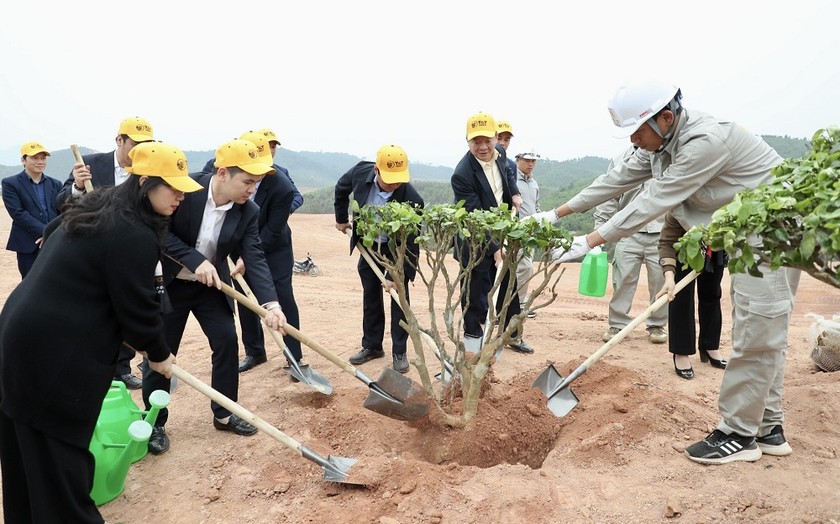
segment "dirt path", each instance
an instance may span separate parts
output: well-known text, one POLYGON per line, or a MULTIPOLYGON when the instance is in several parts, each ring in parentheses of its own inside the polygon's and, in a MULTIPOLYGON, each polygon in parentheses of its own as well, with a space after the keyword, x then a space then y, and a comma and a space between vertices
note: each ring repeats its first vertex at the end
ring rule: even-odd
MULTIPOLYGON (((435 416, 413 423, 395 421, 362 408, 368 388, 309 349, 304 349, 305 360, 330 380, 336 390, 328 397, 291 382, 281 370, 283 357, 268 338, 269 362, 241 376, 239 403, 317 453, 357 459, 350 472, 373 480, 366 488, 323 481, 323 470, 264 434, 246 439, 212 429, 209 401, 183 383, 174 391, 167 430, 173 442, 169 453, 145 458, 130 468, 124 493, 100 509, 109 522, 198 523, 232 522, 485 523, 496 522, 597 523, 668 522, 675 512, 683 522, 840 523, 837 481, 840 476, 840 375, 818 372, 809 357, 807 312, 829 316, 840 309, 840 292, 803 275, 791 328, 785 393, 786 433, 796 453, 784 459, 766 456, 756 462, 704 468, 681 455, 685 446, 711 432, 717 420, 717 394, 722 372, 693 359, 697 377, 689 382, 676 377, 666 346, 649 344, 643 329, 633 333, 572 386, 581 403, 565 418, 556 418, 545 408, 545 397, 529 384, 552 361, 564 375, 601 346, 609 298, 586 298, 576 293, 578 265, 570 265, 561 282, 559 299, 526 324, 526 338, 538 351, 529 356, 507 351, 493 369, 493 380, 476 422, 463 432, 440 427, 435 416)), ((304 332, 345 358, 359 350, 361 334, 361 288, 346 238, 335 230, 329 215, 295 215, 292 219, 297 260, 310 252, 321 271, 318 277, 295 276, 295 288, 304 332)), ((191 320, 179 356, 179 364, 200 379, 209 381, 210 352, 200 328, 191 320)), ((7 270, 0 286, 4 297, 18 282, 13 253, 1 252, 7 270)), ((723 352, 728 355, 730 331, 728 277, 725 281, 723 352)), ((361 368, 374 380, 390 358, 365 363, 361 368)), ((644 285, 638 291, 634 315, 646 308, 644 285)), ((8 217, 2 212, 2 237, 8 234, 8 217)), ((417 381, 416 369, 407 375, 417 381)))

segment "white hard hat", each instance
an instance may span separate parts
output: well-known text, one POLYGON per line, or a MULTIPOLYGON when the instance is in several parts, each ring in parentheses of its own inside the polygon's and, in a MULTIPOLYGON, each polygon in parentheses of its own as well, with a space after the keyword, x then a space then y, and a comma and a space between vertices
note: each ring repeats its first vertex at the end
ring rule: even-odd
POLYGON ((613 135, 617 138, 625 138, 630 136, 646 122, 678 96, 680 91, 678 87, 668 83, 653 81, 643 81, 621 85, 607 105, 614 124, 619 128, 613 135))

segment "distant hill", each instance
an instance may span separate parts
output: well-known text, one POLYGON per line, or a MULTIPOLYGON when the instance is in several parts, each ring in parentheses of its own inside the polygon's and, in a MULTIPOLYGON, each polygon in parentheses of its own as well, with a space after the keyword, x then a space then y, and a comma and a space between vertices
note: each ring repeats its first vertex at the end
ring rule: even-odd
MULTIPOLYGON (((345 153, 332 152, 294 151, 283 148, 278 153, 279 164, 289 169, 294 181, 306 198, 305 205, 298 211, 302 213, 333 213, 333 188, 336 180, 344 173, 362 159, 345 153)), ((600 157, 589 156, 561 161, 546 159, 539 161, 535 173, 541 188, 541 203, 544 210, 566 201, 606 170, 610 160, 600 157)), ((417 163, 411 163, 412 180, 429 204, 452 202, 454 197, 449 182, 454 167, 417 163)), ((802 156, 809 146, 808 141, 804 139, 768 135, 763 138, 785 158, 802 156)), ((69 149, 52 151, 45 173, 64 182, 72 168, 73 160, 69 149)), ((214 157, 214 150, 202 151, 185 151, 191 173, 200 171, 208 160, 214 157)), ((585 222, 591 227, 591 213, 564 218, 564 227, 570 230, 585 229, 585 222)), ((0 166, 0 178, 21 172, 21 166, 0 166)), ((82 154, 95 152, 82 146, 82 154)))

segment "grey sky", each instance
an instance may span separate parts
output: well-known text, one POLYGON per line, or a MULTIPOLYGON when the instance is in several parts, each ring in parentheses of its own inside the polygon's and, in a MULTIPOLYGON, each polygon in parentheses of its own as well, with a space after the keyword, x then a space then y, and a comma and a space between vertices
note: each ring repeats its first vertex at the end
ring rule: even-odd
POLYGON ((532 148, 555 161, 588 155, 610 157, 628 143, 614 138, 605 102, 624 79, 643 76, 670 80, 682 87, 685 105, 739 123, 755 133, 808 137, 819 128, 840 123, 839 3, 828 0, 665 2, 425 1, 298 1, 202 2, 153 0, 129 4, 97 1, 51 3, 35 10, 26 2, 4 2, 0 9, 0 67, 0 164, 17 164, 20 144, 35 139, 55 150, 75 143, 105 152, 113 149, 117 125, 124 117, 140 115, 153 123, 156 138, 189 150, 209 150, 249 129, 272 127, 288 149, 344 152, 371 158, 383 143, 397 143, 405 148, 411 161, 454 166, 465 151, 465 123, 468 115, 482 110, 513 124, 512 150, 532 148))

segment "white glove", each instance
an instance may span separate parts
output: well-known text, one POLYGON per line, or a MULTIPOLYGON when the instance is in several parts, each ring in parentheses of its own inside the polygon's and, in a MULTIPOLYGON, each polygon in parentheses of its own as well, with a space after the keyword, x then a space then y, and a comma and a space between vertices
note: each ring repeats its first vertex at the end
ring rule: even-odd
POLYGON ((559 220, 556 215, 555 211, 553 209, 549 211, 544 211, 527 216, 525 220, 532 219, 538 222, 545 220, 549 221, 549 223, 554 224, 559 220))
POLYGON ((584 256, 592 249, 587 242, 585 235, 574 237, 570 249, 565 252, 561 247, 552 251, 552 260, 558 264, 576 260, 584 256))

